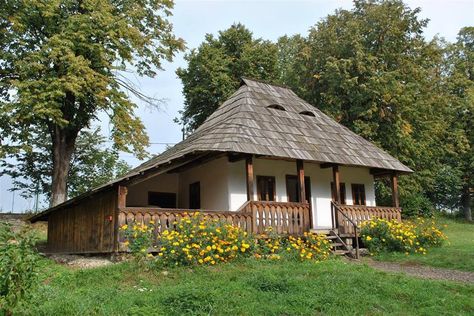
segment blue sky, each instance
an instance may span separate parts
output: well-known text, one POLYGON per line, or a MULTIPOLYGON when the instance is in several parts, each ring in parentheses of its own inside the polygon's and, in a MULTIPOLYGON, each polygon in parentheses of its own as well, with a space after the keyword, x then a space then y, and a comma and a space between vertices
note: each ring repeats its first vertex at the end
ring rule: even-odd
MULTIPOLYGON (((282 0, 240 1, 231 1, 219 0, 209 1, 177 0, 175 6, 171 20, 174 26, 175 34, 185 40, 188 48, 195 48, 202 42, 206 33, 213 33, 228 28, 233 22, 241 22, 253 32, 254 36, 270 40, 276 40, 281 35, 307 34, 308 29, 321 19, 339 8, 350 9, 353 1, 345 0, 333 0, 321 1, 317 0, 299 1, 282 0)), ((137 114, 143 119, 152 143, 148 151, 152 153, 161 153, 167 145, 158 143, 166 143, 173 144, 180 141, 181 137, 180 127, 172 121, 178 116, 178 112, 183 106, 182 86, 174 71, 179 67, 185 67, 184 53, 177 55, 173 62, 164 64, 164 70, 153 79, 131 77, 145 94, 162 99, 166 101, 159 110, 152 110, 141 104, 137 114)), ((426 39, 430 39, 434 36, 438 35, 450 41, 455 41, 457 33, 461 27, 474 25, 474 0, 416 0, 404 2, 411 8, 421 7, 420 17, 431 19, 425 32, 426 39)), ((18 212, 33 208, 34 199, 23 200, 17 192, 14 198, 12 193, 7 190, 11 188, 11 182, 9 178, 3 176, 0 180, 0 211, 10 211, 14 200, 14 211, 18 212)), ((106 136, 110 133, 106 116, 101 115, 102 120, 95 124, 101 126, 103 132, 106 136)), ((140 163, 131 154, 124 153, 120 156, 134 166, 140 163)))

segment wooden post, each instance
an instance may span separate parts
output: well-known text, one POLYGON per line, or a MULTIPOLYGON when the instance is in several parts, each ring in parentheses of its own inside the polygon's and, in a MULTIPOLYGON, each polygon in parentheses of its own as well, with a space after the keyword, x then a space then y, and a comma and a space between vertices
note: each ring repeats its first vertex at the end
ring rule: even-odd
POLYGON ((253 160, 252 156, 248 156, 245 161, 246 165, 246 174, 247 194, 247 201, 253 201, 254 199, 254 189, 253 180, 254 176, 253 167, 253 160))
POLYGON ((299 195, 299 202, 304 203, 306 202, 305 185, 305 180, 304 169, 303 160, 296 160, 297 168, 298 187, 299 195))
POLYGON ((113 219, 113 229, 114 233, 113 242, 113 249, 115 253, 118 253, 119 249, 119 229, 118 224, 120 208, 121 209, 126 207, 126 196, 128 192, 127 186, 123 186, 119 185, 118 188, 118 193, 117 206, 115 209, 113 219))
POLYGON ((341 204, 340 182, 340 177, 339 170, 337 165, 336 165, 332 167, 333 173, 333 179, 335 194, 336 198, 336 202, 337 204, 341 204))
POLYGON ((392 205, 395 207, 399 207, 399 202, 398 183, 398 177, 396 173, 392 173, 391 177, 391 181, 392 199, 392 205))
POLYGON ((128 192, 128 191, 127 187, 123 186, 119 186, 118 189, 118 208, 125 208, 126 206, 126 196, 128 192))

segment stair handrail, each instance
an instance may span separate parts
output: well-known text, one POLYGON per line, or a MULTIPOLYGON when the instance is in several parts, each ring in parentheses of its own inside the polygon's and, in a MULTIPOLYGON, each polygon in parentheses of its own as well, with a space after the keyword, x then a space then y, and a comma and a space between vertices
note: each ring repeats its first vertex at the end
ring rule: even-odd
POLYGON ((356 256, 355 254, 356 259, 359 259, 359 250, 358 231, 359 227, 357 225, 353 220, 349 217, 339 208, 339 204, 333 201, 331 201, 331 211, 333 228, 339 228, 339 224, 335 215, 335 211, 333 210, 336 210, 346 218, 352 225, 354 229, 356 248, 356 256))

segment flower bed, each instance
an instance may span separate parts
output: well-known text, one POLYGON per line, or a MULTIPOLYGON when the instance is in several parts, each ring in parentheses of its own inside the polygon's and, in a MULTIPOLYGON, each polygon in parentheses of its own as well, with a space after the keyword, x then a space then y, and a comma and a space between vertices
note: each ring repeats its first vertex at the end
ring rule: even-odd
POLYGON ((447 237, 441 230, 434 220, 430 220, 419 218, 415 220, 399 222, 395 220, 390 221, 383 219, 376 218, 369 221, 363 222, 361 226, 361 236, 370 253, 374 254, 382 252, 398 252, 426 254, 428 247, 436 246, 440 246, 447 237))
POLYGON ((312 234, 306 233, 303 237, 283 236, 275 234, 269 229, 266 234, 259 236, 249 235, 242 229, 218 220, 212 220, 198 212, 189 214, 179 221, 173 223, 173 229, 164 231, 158 237, 156 241, 152 239, 153 223, 147 224, 123 225, 121 229, 127 241, 130 252, 138 258, 149 258, 154 264, 164 266, 197 265, 212 265, 222 262, 228 262, 237 258, 253 256, 258 259, 269 259, 278 260, 284 258, 296 260, 326 260, 330 254, 330 245, 323 235, 312 234))
POLYGON ((297 260, 315 260, 319 261, 327 259, 331 253, 331 248, 330 243, 323 235, 311 233, 306 233, 301 237, 274 234, 271 228, 268 229, 266 234, 258 236, 256 243, 255 256, 258 258, 279 259, 283 257, 288 259, 297 260))

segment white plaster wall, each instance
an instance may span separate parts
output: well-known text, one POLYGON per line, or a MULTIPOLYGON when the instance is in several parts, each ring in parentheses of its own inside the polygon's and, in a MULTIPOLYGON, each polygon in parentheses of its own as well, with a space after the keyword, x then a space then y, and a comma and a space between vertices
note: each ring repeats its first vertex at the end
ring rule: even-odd
POLYGON ((229 201, 229 210, 233 211, 237 211, 247 200, 246 179, 245 160, 240 160, 236 162, 228 162, 228 179, 229 201))
MULTIPOLYGON (((312 191, 313 225, 314 228, 329 228, 332 224, 330 204, 332 199, 331 194, 331 182, 333 181, 332 168, 321 169, 319 164, 305 163, 305 176, 311 176, 312 191)), ((351 183, 364 184, 366 197, 366 205, 371 206, 375 206, 374 178, 370 173, 370 168, 350 167, 340 167, 340 182, 345 182, 346 194, 346 204, 353 205, 351 183)))
MULTIPOLYGON (((331 213, 330 209, 331 197, 332 168, 321 169, 319 164, 305 162, 304 165, 305 176, 309 176, 311 184, 311 199, 313 223, 313 228, 326 228, 331 227, 331 213)), ((256 180, 256 176, 274 176, 276 187, 276 200, 280 202, 287 202, 286 181, 286 175, 296 175, 296 162, 266 159, 254 159, 254 199, 257 199, 256 180)), ((340 167, 340 180, 346 184, 346 204, 352 204, 352 200, 351 183, 357 183, 364 184, 366 192, 366 203, 370 206, 375 206, 374 180, 368 168, 348 167, 340 167)), ((235 211, 247 200, 246 191, 245 162, 241 160, 233 163, 229 163, 229 202, 230 210, 235 211)))
POLYGON ((178 207, 183 208, 189 208, 189 184, 199 181, 200 182, 201 204, 201 209, 216 210, 229 210, 228 187, 228 161, 226 157, 222 157, 192 168, 179 174, 179 182, 178 207))
POLYGON ((152 191, 155 192, 178 193, 178 174, 161 174, 147 180, 128 187, 127 202, 127 206, 148 206, 148 192, 152 191))

